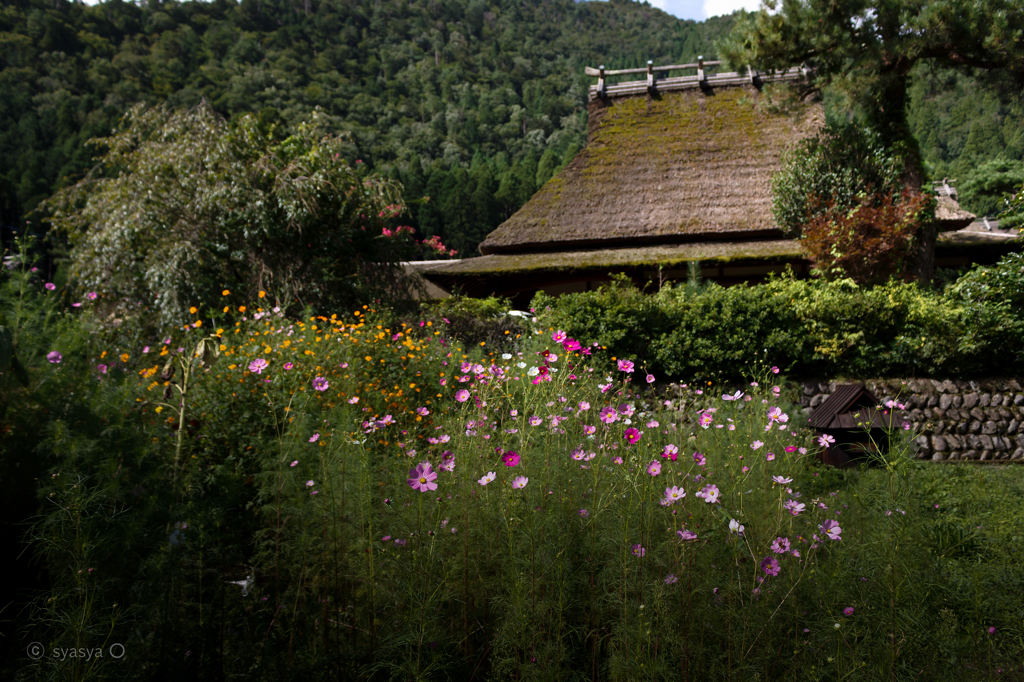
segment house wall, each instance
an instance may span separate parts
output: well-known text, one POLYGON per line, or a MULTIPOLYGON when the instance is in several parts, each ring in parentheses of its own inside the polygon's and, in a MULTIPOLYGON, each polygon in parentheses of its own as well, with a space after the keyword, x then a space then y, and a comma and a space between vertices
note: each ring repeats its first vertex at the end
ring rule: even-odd
MULTIPOLYGON (((977 381, 961 381, 921 379, 897 380, 864 380, 865 385, 882 403, 893 398, 906 405, 908 419, 915 434, 916 458, 936 461, 953 460, 996 461, 1001 460, 1024 460, 1024 379, 997 379, 977 381)), ((833 392, 836 382, 808 381, 800 384, 801 406, 807 415, 833 392)))

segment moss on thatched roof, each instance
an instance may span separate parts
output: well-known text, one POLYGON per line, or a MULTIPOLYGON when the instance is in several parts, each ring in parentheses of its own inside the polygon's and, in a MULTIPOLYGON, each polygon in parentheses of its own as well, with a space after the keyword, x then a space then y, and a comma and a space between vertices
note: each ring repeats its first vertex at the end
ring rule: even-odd
POLYGON ((780 262, 806 258, 806 253, 797 240, 772 240, 770 241, 712 242, 570 251, 527 253, 493 254, 458 261, 431 269, 427 276, 450 277, 489 275, 506 275, 542 271, 579 272, 597 272, 604 275, 610 270, 641 266, 667 266, 697 261, 721 263, 738 262, 780 262))
POLYGON ((592 101, 590 105, 588 144, 573 161, 547 183, 521 209, 489 235, 480 247, 482 255, 541 250, 566 250, 595 247, 782 236, 771 216, 770 182, 783 151, 799 139, 814 133, 823 122, 823 110, 817 102, 784 107, 771 104, 767 95, 750 86, 733 86, 592 101))

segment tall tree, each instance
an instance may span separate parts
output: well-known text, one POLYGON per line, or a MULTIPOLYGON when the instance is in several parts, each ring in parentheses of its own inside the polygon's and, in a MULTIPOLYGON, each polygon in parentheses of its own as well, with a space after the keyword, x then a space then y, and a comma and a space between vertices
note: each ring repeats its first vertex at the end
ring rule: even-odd
POLYGON ((740 20, 731 36, 721 44, 721 53, 735 65, 753 64, 762 69, 804 64, 816 68, 816 82, 838 84, 852 101, 860 106, 871 125, 888 141, 905 140, 910 137, 906 117, 908 91, 913 67, 920 62, 963 69, 999 69, 1024 85, 1024 13, 1018 0, 781 0, 766 0, 767 7, 740 20))

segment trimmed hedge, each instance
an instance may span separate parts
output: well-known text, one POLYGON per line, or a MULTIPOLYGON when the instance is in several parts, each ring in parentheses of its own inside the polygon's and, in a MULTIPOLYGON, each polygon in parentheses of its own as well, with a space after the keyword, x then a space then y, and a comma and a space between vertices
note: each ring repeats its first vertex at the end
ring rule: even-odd
MULTIPOLYGON (((778 366, 792 377, 849 376, 938 376, 951 378, 1020 374, 1024 369, 1024 310, 990 298, 964 298, 955 285, 945 294, 898 282, 867 288, 850 281, 796 280, 790 273, 757 286, 680 285, 648 296, 622 278, 597 291, 552 297, 540 294, 532 302, 542 326, 563 330, 583 343, 602 342, 610 351, 605 357, 630 357, 660 378, 736 380, 751 370, 759 361, 778 366)), ((999 271, 1003 263, 988 270, 999 271)))

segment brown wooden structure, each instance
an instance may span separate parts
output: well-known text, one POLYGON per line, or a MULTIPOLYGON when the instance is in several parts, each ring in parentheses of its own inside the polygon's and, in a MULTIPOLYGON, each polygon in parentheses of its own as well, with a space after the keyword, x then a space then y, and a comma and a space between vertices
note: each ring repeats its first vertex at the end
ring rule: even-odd
POLYGON ((852 466, 858 459, 862 460, 868 455, 888 448, 887 430, 898 427, 903 420, 897 418, 898 411, 880 406, 876 397, 861 383, 836 385, 832 394, 812 412, 808 424, 820 434, 828 434, 836 440, 830 447, 822 449, 819 459, 828 464, 838 467, 852 466))

